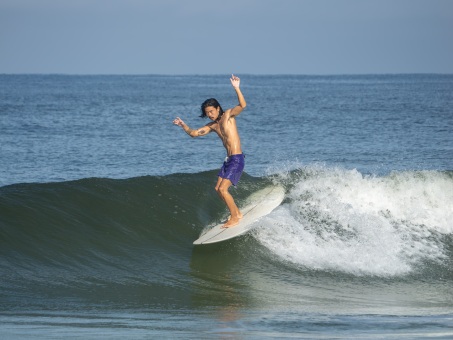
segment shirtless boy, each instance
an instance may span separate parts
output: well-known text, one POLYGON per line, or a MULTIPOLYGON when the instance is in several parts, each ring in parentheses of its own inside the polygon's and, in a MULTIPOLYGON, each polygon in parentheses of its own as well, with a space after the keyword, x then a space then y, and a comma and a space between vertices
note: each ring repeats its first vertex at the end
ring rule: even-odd
POLYGON ((201 107, 202 115, 199 117, 207 117, 212 121, 199 129, 193 130, 178 117, 172 122, 176 125, 182 127, 187 134, 192 137, 198 137, 203 136, 211 132, 215 132, 221 139, 226 150, 228 156, 218 174, 218 180, 215 189, 226 204, 230 212, 230 217, 227 222, 222 226, 225 228, 232 227, 238 224, 242 215, 228 190, 232 184, 236 186, 242 173, 244 166, 244 156, 242 152, 241 145, 236 123, 236 118, 246 106, 246 102, 240 88, 240 79, 233 75, 230 80, 238 98, 238 105, 233 108, 223 111, 216 99, 212 98, 205 101, 201 107))

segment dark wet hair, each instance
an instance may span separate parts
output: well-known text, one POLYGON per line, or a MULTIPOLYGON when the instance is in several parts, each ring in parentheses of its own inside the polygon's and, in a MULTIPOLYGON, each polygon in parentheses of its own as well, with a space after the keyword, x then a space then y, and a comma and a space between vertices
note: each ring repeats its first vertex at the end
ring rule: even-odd
POLYGON ((214 98, 211 98, 204 101, 201 106, 201 110, 202 114, 199 116, 202 118, 206 118, 205 108, 211 106, 215 107, 216 109, 220 107, 219 118, 223 115, 224 112, 218 101, 214 98))

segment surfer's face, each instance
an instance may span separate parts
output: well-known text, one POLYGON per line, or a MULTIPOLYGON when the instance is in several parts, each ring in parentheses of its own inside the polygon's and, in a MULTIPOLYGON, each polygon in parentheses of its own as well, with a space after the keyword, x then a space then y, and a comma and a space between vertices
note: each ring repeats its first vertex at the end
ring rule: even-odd
POLYGON ((220 107, 216 108, 213 106, 207 106, 205 109, 205 113, 207 117, 213 121, 217 119, 219 115, 220 111, 220 107))

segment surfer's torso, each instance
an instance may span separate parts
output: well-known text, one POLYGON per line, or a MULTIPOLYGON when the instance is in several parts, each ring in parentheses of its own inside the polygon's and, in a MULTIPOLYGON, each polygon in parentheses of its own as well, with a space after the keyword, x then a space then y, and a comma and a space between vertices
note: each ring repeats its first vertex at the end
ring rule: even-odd
POLYGON ((231 115, 231 109, 229 109, 217 120, 207 125, 220 137, 227 152, 228 157, 229 156, 238 154, 242 154, 241 144, 235 117, 231 115))

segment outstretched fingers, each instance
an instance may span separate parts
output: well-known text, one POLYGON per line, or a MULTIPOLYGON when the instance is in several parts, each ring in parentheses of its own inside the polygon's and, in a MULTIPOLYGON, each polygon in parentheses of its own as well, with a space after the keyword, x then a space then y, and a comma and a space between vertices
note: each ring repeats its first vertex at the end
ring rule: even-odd
POLYGON ((180 126, 182 126, 183 122, 182 119, 178 118, 180 117, 175 117, 177 118, 173 120, 173 124, 180 126))
POLYGON ((233 87, 239 87, 240 83, 240 78, 236 76, 233 73, 232 76, 230 79, 230 81, 233 87))

